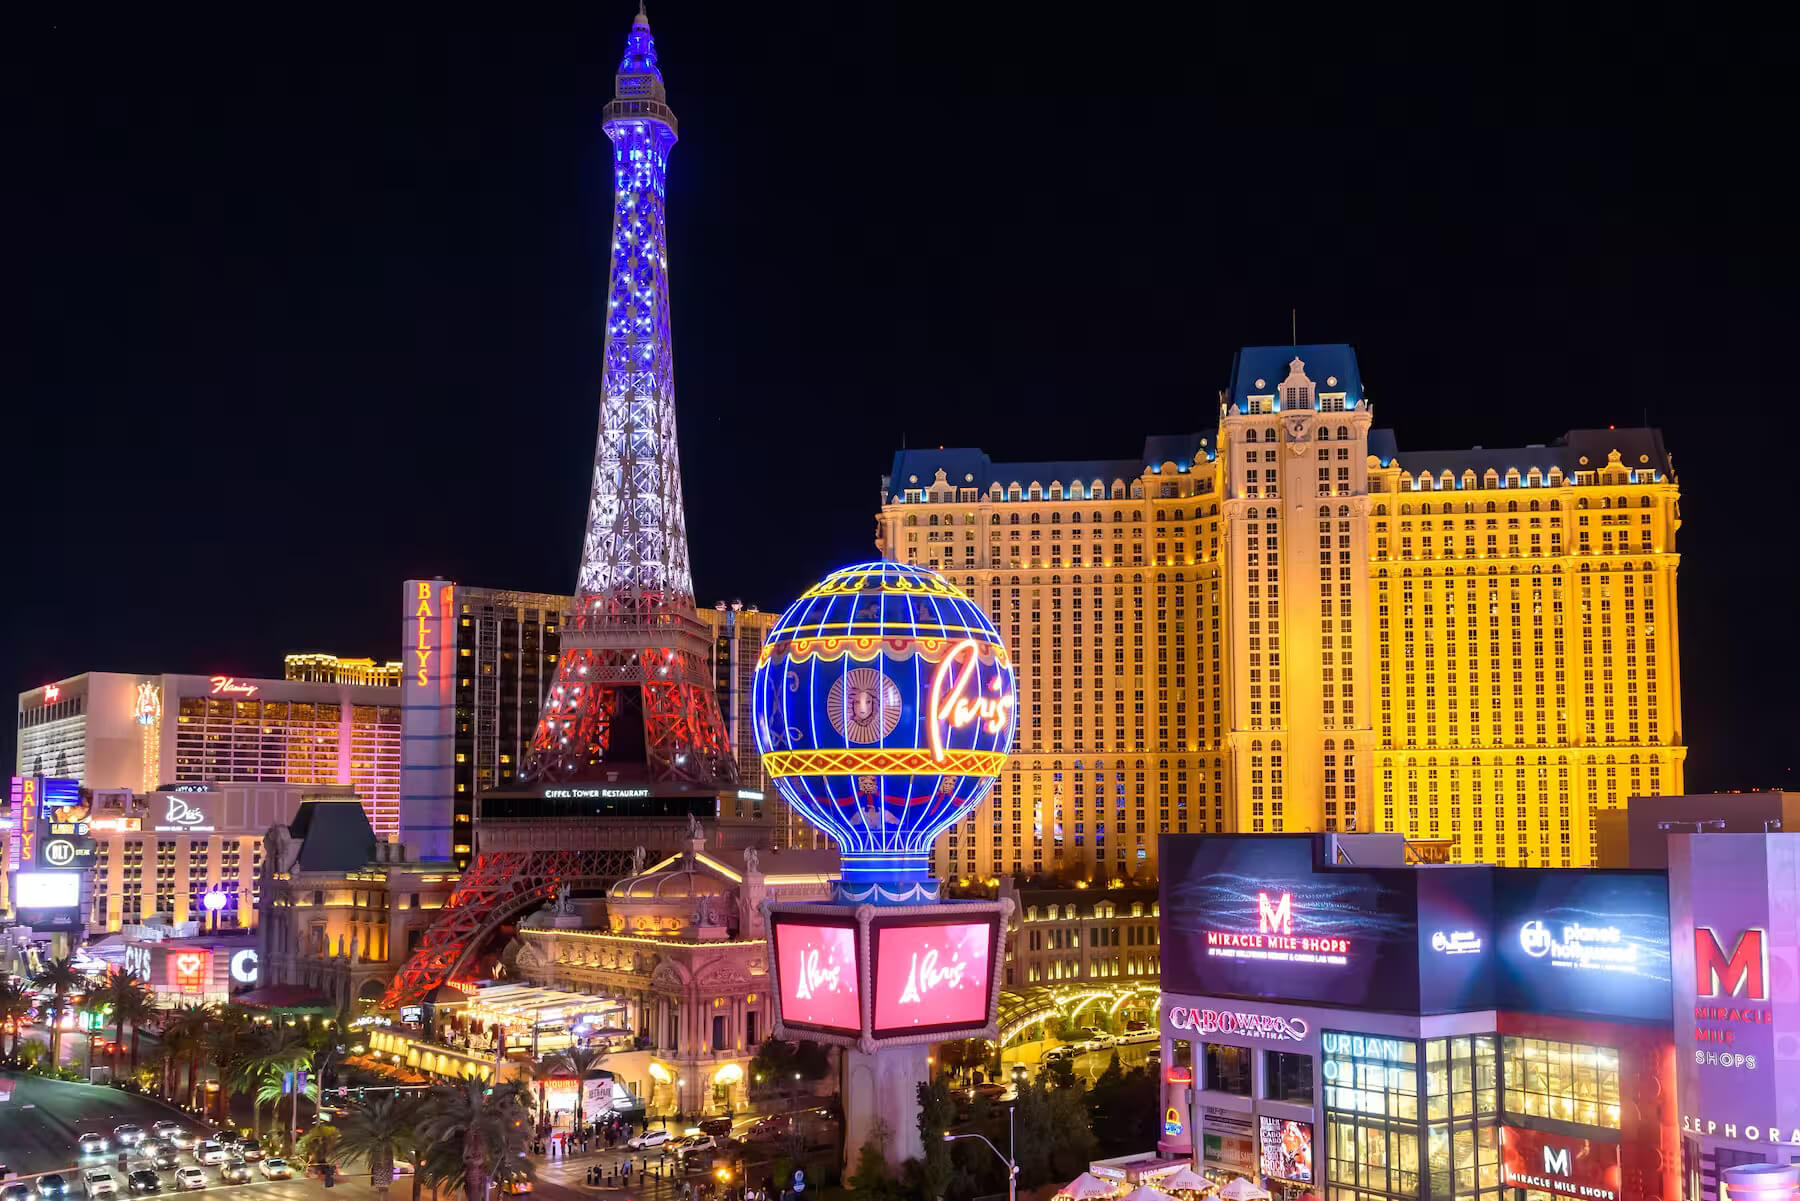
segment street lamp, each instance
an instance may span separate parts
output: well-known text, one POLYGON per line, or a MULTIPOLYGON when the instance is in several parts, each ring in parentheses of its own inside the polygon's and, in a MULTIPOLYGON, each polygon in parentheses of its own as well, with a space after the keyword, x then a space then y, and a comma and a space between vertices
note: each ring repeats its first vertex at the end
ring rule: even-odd
MULTIPOLYGON (((1018 1173, 1018 1166, 1010 1154, 1002 1154, 994 1144, 983 1135, 975 1132, 956 1134, 945 1132, 944 1139, 946 1143, 962 1139, 971 1138, 978 1139, 990 1148, 1008 1169, 1008 1201, 1016 1201, 1016 1181, 1018 1173)), ((1014 1149, 1013 1132, 1013 1117, 1015 1107, 1008 1106, 1009 1141, 1009 1153, 1014 1149)))

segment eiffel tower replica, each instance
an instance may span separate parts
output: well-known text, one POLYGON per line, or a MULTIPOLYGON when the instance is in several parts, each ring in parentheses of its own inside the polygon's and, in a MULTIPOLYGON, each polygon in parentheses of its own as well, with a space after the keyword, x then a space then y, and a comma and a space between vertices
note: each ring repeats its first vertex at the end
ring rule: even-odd
POLYGON ((615 187, 602 391, 595 465, 574 611, 564 627, 558 668, 516 790, 480 797, 484 831, 499 825, 507 834, 484 838, 455 892, 383 999, 387 1008, 419 1004, 459 971, 500 926, 569 885, 588 889, 623 875, 633 843, 672 851, 680 835, 660 839, 642 826, 597 832, 592 817, 619 813, 622 798, 692 796, 698 808, 664 805, 656 810, 695 812, 738 784, 738 771, 711 676, 709 631, 696 615, 677 448, 665 214, 667 163, 677 135, 647 16, 640 5, 603 121, 613 149, 615 187))

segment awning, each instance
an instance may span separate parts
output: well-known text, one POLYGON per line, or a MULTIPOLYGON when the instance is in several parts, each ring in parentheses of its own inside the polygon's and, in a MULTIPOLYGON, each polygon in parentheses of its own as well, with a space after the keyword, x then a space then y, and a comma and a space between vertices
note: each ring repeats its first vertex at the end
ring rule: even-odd
POLYGON ((297 985, 273 985, 234 995, 232 1002, 248 1008, 273 1012, 335 1014, 337 1006, 317 991, 297 985))

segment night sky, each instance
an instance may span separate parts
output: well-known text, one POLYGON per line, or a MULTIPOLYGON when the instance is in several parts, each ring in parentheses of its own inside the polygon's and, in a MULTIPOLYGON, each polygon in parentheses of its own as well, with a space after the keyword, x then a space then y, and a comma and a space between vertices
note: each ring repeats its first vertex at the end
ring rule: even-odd
MULTIPOLYGON (((1754 452, 1791 437, 1795 249, 1787 64, 1773 32, 1669 24, 1645 9, 1626 23, 1582 30, 1559 10, 1470 9, 1453 28, 1357 8, 1329 25, 1270 8, 1268 28, 1135 6, 661 3, 650 10, 679 133, 669 199, 680 432, 697 594, 777 608, 835 564, 870 554, 880 476, 900 443, 980 445, 999 459, 1135 456, 1145 434, 1212 428, 1234 347, 1289 340, 1355 342, 1377 417, 1409 449, 1546 442, 1572 426, 1662 426, 1684 491, 1680 606, 1685 719, 1693 790, 1794 785, 1792 467, 1754 452)), ((13 691, 87 669, 278 675, 289 650, 398 657, 400 580, 415 574, 547 592, 572 589, 591 472, 611 187, 601 118, 635 3, 605 0, 546 13, 554 28, 444 27, 453 9, 401 26, 387 13, 197 16, 166 8, 15 27, 12 167, 14 344, 7 370, 11 567, 0 676, 13 691)))

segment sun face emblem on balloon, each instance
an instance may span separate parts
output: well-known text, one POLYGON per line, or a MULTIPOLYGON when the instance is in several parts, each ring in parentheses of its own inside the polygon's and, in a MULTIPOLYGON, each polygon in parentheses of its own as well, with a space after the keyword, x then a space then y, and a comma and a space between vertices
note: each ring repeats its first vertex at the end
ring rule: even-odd
POLYGON ((827 699, 828 717, 836 731, 854 743, 866 744, 878 742, 894 732, 902 715, 901 695, 897 686, 876 668, 852 668, 831 685, 827 699))

